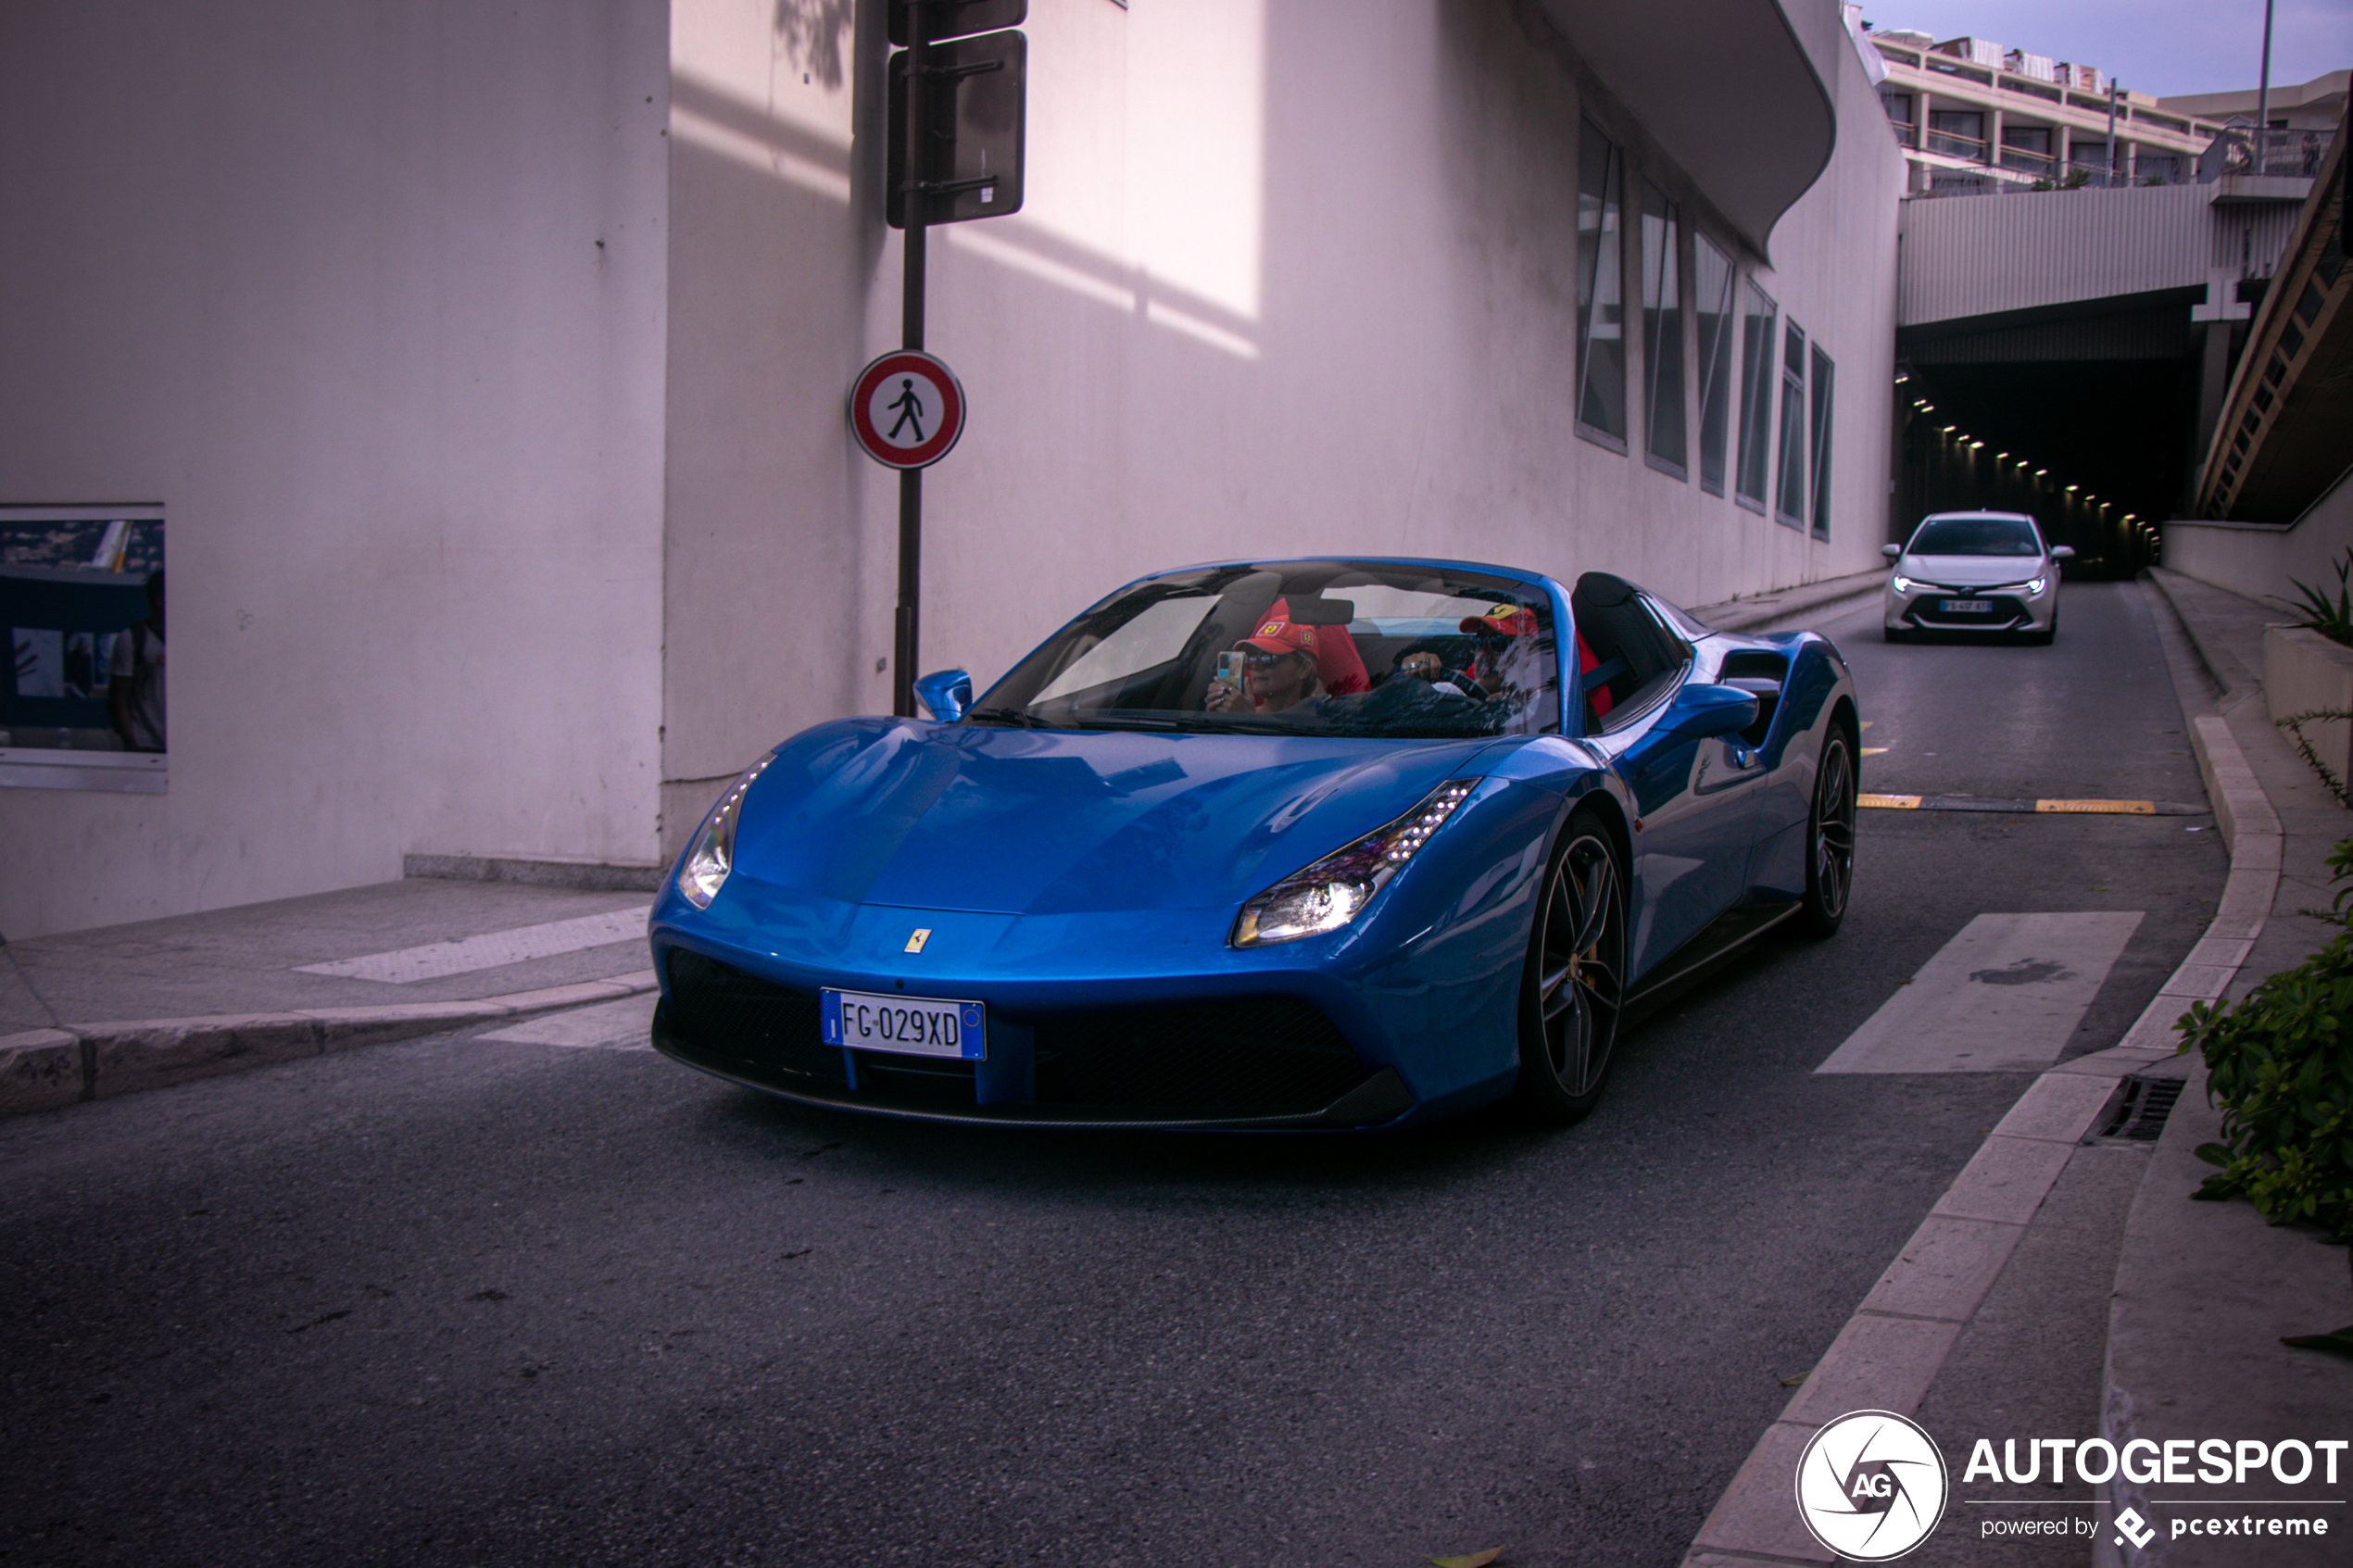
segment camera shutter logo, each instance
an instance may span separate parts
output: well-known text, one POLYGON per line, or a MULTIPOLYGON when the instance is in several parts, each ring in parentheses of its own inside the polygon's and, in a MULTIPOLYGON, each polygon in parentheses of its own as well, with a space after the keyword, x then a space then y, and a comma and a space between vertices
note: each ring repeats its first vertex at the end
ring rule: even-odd
POLYGON ((1795 1483, 1796 1505, 1811 1535, 1836 1555, 1858 1562, 1886 1562, 1906 1554, 1934 1531, 1947 1501, 1949 1483, 1944 1461, 1933 1440, 1918 1424, 1890 1411, 1864 1411, 1843 1415, 1819 1429, 1800 1458, 1795 1483))

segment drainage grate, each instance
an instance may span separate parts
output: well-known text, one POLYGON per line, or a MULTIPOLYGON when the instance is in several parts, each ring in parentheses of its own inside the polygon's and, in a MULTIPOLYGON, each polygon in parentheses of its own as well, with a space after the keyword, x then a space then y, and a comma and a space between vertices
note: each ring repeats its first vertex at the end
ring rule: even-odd
POLYGON ((2095 1136, 2085 1141, 2154 1142, 2158 1138, 2168 1118, 2183 1090, 2184 1079, 2135 1075, 2123 1079, 2121 1092, 2095 1136))

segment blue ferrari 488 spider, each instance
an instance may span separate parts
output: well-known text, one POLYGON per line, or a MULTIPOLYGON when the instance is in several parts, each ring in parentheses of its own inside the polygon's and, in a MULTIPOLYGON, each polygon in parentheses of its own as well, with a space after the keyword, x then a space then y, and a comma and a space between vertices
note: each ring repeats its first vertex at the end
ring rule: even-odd
POLYGON ((1814 633, 1725 634, 1617 577, 1590 572, 1570 591, 1541 573, 1408 558, 1210 564, 1151 577, 1117 590, 1051 636, 975 702, 961 671, 918 683, 934 721, 857 717, 811 728, 748 768, 703 821, 656 902, 649 935, 662 994, 652 1031, 659 1049, 709 1073, 806 1103, 936 1121, 1089 1128, 1363 1129, 1398 1127, 1510 1097, 1541 1120, 1572 1122, 1596 1101, 1629 1005, 1781 922, 1827 936, 1844 917, 1852 877, 1859 722, 1851 678, 1834 647, 1814 633))

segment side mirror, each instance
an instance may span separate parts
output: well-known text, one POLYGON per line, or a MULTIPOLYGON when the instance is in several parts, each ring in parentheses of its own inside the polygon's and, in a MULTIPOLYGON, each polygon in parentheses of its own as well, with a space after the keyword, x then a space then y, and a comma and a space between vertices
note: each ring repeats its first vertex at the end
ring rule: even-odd
POLYGON ((954 722, 972 706, 974 696, 970 673, 962 670, 949 670, 925 675, 915 681, 912 686, 913 696, 934 719, 942 722, 954 722))
POLYGON ((1903 553, 1903 546, 1893 543, 1882 545, 1881 551, 1883 557, 1892 560, 1900 558, 1903 553))
POLYGON ((2075 558, 2076 553, 2071 546, 2062 545, 2053 547, 2050 551, 2050 558, 2057 562, 2075 558))
POLYGON ((1735 733, 1748 728, 1757 718, 1760 705, 1755 694, 1725 684, 1696 684, 1685 686, 1675 698, 1668 716, 1668 727, 1673 733, 1704 738, 1735 733))

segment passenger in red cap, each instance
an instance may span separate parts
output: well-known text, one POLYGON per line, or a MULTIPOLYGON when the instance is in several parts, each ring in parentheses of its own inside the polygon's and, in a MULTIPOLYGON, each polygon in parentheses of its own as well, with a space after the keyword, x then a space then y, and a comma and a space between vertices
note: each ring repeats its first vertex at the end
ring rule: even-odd
POLYGON ((1253 633, 1235 646, 1244 656, 1244 684, 1240 691, 1220 681, 1212 683, 1204 704, 1213 712, 1240 711, 1246 699, 1254 713, 1275 713, 1326 695, 1346 695, 1369 689, 1369 682, 1361 658, 1344 626, 1318 626, 1290 621, 1288 599, 1277 599, 1268 609, 1253 633))

